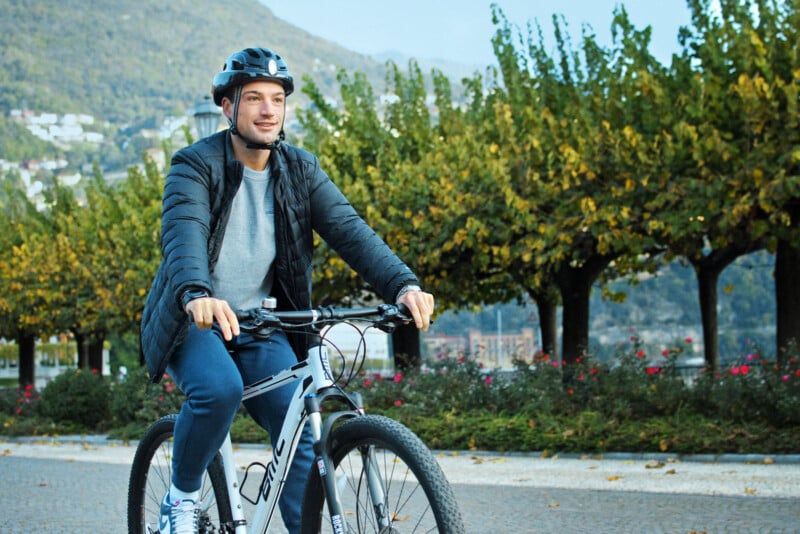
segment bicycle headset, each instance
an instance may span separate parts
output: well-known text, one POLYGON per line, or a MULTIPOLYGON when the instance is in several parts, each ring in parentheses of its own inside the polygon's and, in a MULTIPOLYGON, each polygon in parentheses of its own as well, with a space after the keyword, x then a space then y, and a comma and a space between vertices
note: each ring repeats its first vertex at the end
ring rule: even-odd
MULTIPOLYGON (((230 55, 226 60, 222 71, 215 75, 213 79, 212 89, 214 101, 218 106, 222 106, 222 100, 231 88, 236 87, 236 91, 233 100, 233 119, 228 119, 231 135, 241 135, 236 127, 242 86, 250 82, 264 80, 278 83, 282 85, 287 97, 294 91, 294 81, 286 63, 279 55, 266 48, 247 48, 230 55)), ((263 150, 270 150, 276 148, 285 137, 282 124, 278 139, 270 143, 255 143, 247 140, 247 148, 263 150)))

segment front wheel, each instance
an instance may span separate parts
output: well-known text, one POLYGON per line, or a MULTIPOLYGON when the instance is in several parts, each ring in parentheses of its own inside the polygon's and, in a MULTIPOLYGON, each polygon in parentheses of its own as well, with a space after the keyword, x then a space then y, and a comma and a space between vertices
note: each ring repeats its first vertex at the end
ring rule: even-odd
MULTIPOLYGON (((131 470, 128 492, 128 530, 130 534, 155 534, 159 532, 160 507, 162 500, 169 489, 171 481, 173 446, 172 439, 177 415, 173 414, 162 417, 150 426, 137 448, 131 470)), ((233 532, 233 523, 231 509, 227 492, 225 475, 220 455, 217 454, 204 475, 201 487, 199 526, 199 533, 222 533, 233 532)))
POLYGON ((335 532, 391 534, 405 532, 433 532, 459 534, 464 532, 462 520, 454 494, 432 453, 416 435, 398 422, 382 416, 368 415, 353 418, 334 429, 330 439, 332 460, 336 468, 335 475, 344 513, 343 518, 338 518, 346 525, 332 525, 328 515, 320 474, 314 465, 309 476, 303 506, 303 534, 311 534, 335 532))

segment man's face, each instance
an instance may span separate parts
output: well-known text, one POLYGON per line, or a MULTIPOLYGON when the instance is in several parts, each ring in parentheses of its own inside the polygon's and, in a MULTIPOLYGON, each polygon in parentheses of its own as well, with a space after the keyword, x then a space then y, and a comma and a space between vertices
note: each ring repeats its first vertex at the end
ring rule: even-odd
MULTIPOLYGON (((263 143, 271 143, 277 139, 283 126, 285 111, 285 90, 281 84, 268 81, 256 81, 243 85, 241 93, 238 114, 238 122, 236 126, 242 138, 250 142, 263 143)), ((228 118, 233 119, 233 102, 226 97, 223 101, 223 111, 228 118)))

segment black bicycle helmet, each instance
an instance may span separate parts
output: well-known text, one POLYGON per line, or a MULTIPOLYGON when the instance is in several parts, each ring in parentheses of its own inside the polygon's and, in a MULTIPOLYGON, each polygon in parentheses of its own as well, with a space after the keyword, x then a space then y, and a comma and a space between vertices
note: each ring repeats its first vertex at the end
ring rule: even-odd
POLYGON ((267 48, 249 48, 236 52, 227 58, 222 71, 214 76, 212 88, 215 103, 220 107, 223 98, 231 88, 243 85, 249 82, 261 80, 272 81, 282 84, 287 97, 293 92, 294 88, 293 78, 285 61, 277 54, 267 48))

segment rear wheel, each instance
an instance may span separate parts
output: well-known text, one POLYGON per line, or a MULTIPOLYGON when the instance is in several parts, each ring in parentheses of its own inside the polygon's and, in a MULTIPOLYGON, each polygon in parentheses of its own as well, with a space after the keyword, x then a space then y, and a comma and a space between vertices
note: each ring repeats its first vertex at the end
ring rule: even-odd
MULTIPOLYGON (((335 475, 344 513, 344 532, 389 534, 404 532, 434 532, 460 534, 464 532, 462 520, 453 492, 432 453, 416 435, 398 422, 382 416, 368 415, 353 418, 334 429, 331 438, 331 456, 336 469, 335 475)), ((341 532, 339 525, 334 529, 326 506, 321 477, 315 465, 308 479, 303 507, 303 534, 341 532)))
MULTIPOLYGON (((128 491, 128 529, 130 534, 153 534, 159 532, 160 504, 170 487, 172 464, 172 438, 177 415, 173 414, 161 418, 151 425, 138 445, 132 465, 128 491)), ((233 532, 231 510, 226 488, 226 480, 219 453, 209 466, 203 478, 201 487, 199 533, 218 533, 233 532)))

